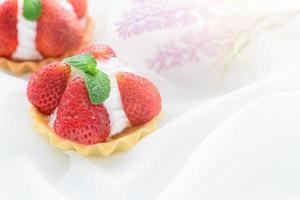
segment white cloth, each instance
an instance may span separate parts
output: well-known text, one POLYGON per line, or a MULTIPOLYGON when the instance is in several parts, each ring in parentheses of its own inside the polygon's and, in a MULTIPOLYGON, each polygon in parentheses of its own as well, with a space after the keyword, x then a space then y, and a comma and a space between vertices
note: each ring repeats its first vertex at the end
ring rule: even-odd
MULTIPOLYGON (((237 54, 231 62, 223 61, 217 65, 217 70, 208 70, 223 54, 215 54, 214 61, 205 63, 186 61, 183 66, 165 70, 152 69, 147 60, 155 53, 154 49, 166 41, 159 36, 166 34, 172 37, 182 34, 175 28, 142 33, 125 39, 120 37, 115 30, 124 10, 130 10, 136 3, 155 2, 150 0, 118 1, 114 2, 90 0, 90 9, 97 22, 95 41, 110 44, 120 57, 156 83, 162 94, 164 115, 159 129, 143 140, 134 148, 126 152, 115 154, 107 158, 84 158, 73 152, 64 152, 52 146, 43 138, 32 130, 32 122, 28 114, 29 103, 26 99, 26 78, 14 77, 1 70, 0 75, 0 194, 3 199, 29 200, 42 199, 106 199, 110 200, 121 199, 169 200, 194 199, 216 200, 223 199, 237 200, 242 199, 300 199, 300 162, 298 158, 300 153, 300 125, 299 121, 300 109, 300 15, 296 12, 299 7, 299 1, 272 1, 272 6, 263 6, 271 1, 240 1, 226 0, 222 5, 227 9, 226 5, 239 4, 237 11, 244 13, 246 8, 255 23, 251 29, 246 31, 247 39, 241 50, 233 51, 237 54)), ((232 45, 222 43, 219 47, 226 52, 232 51, 232 45)), ((183 31, 192 30, 195 24, 187 24, 183 31)), ((198 2, 219 2, 202 0, 198 2)))

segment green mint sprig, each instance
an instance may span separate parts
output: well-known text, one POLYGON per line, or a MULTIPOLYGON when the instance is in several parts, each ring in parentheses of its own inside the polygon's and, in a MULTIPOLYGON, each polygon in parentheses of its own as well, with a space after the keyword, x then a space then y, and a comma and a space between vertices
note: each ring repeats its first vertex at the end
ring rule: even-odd
POLYGON ((78 70, 83 73, 83 77, 89 94, 89 97, 92 103, 96 105, 103 103, 109 96, 111 89, 110 81, 108 75, 101 71, 96 68, 97 64, 96 59, 90 55, 88 54, 83 54, 75 56, 64 59, 64 63, 65 63, 71 66, 75 69, 78 70))
POLYGON ((28 20, 32 21, 36 21, 40 16, 42 12, 42 5, 41 0, 24 0, 23 4, 23 16, 28 20))
POLYGON ((71 57, 65 59, 64 62, 74 67, 79 70, 84 72, 85 73, 95 74, 97 72, 96 65, 97 67, 97 62, 95 58, 88 54, 82 54, 78 55, 71 57))

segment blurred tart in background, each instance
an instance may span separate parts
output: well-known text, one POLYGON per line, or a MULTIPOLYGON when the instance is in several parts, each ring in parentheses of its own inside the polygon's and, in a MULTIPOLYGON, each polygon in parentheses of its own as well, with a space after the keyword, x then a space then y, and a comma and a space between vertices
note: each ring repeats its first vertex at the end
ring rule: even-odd
POLYGON ((36 71, 42 65, 72 54, 80 49, 86 43, 90 40, 93 27, 93 21, 87 14, 87 0, 2 0, 0 3, 0 65, 15 73, 23 73, 29 71, 36 71))

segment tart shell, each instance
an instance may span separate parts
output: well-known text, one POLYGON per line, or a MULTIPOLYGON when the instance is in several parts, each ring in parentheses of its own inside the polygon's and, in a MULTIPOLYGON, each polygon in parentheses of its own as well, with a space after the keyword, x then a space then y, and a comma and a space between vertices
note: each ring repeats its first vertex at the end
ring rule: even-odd
POLYGON ((53 131, 48 125, 48 121, 35 107, 31 107, 29 112, 34 121, 34 129, 40 134, 49 140, 51 144, 63 150, 72 150, 77 151, 80 155, 85 156, 90 156, 94 155, 106 157, 116 152, 126 151, 136 145, 139 141, 152 132, 156 129, 160 116, 160 115, 155 118, 149 122, 143 125, 130 128, 124 131, 120 134, 110 139, 107 142, 90 145, 85 145, 81 144, 62 138, 53 131))
MULTIPOLYGON (((41 66, 52 62, 56 60, 60 60, 73 54, 73 52, 68 52, 70 53, 67 53, 63 56, 59 58, 49 58, 38 61, 14 61, 7 58, 1 57, 0 58, 0 68, 5 68, 9 71, 17 75, 19 75, 23 74, 27 72, 33 72, 37 71, 40 67, 41 66)), ((89 16, 88 15, 86 22, 86 26, 84 29, 83 47, 84 46, 86 45, 91 41, 92 37, 92 32, 94 27, 94 23, 93 19, 89 16)))

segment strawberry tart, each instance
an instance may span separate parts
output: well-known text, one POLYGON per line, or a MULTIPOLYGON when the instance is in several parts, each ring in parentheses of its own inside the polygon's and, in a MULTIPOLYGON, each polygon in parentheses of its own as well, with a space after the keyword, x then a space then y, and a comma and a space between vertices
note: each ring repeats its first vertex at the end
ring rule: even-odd
POLYGON ((116 56, 114 52, 110 47, 103 45, 93 45, 84 49, 77 55, 66 58, 60 62, 56 62, 42 66, 37 72, 32 75, 27 87, 27 96, 32 106, 30 112, 35 122, 35 127, 38 132, 46 136, 52 144, 64 150, 75 150, 84 156, 95 155, 107 156, 114 152, 127 150, 134 145, 145 136, 155 130, 158 119, 161 112, 161 97, 157 88, 148 80, 133 72, 132 68, 123 64, 116 56))
POLYGON ((92 19, 87 16, 87 0, 0 0, 0 66, 7 68, 11 71, 17 73, 22 73, 28 71, 36 71, 42 65, 72 54, 80 49, 86 43, 90 40, 93 26, 92 19))

